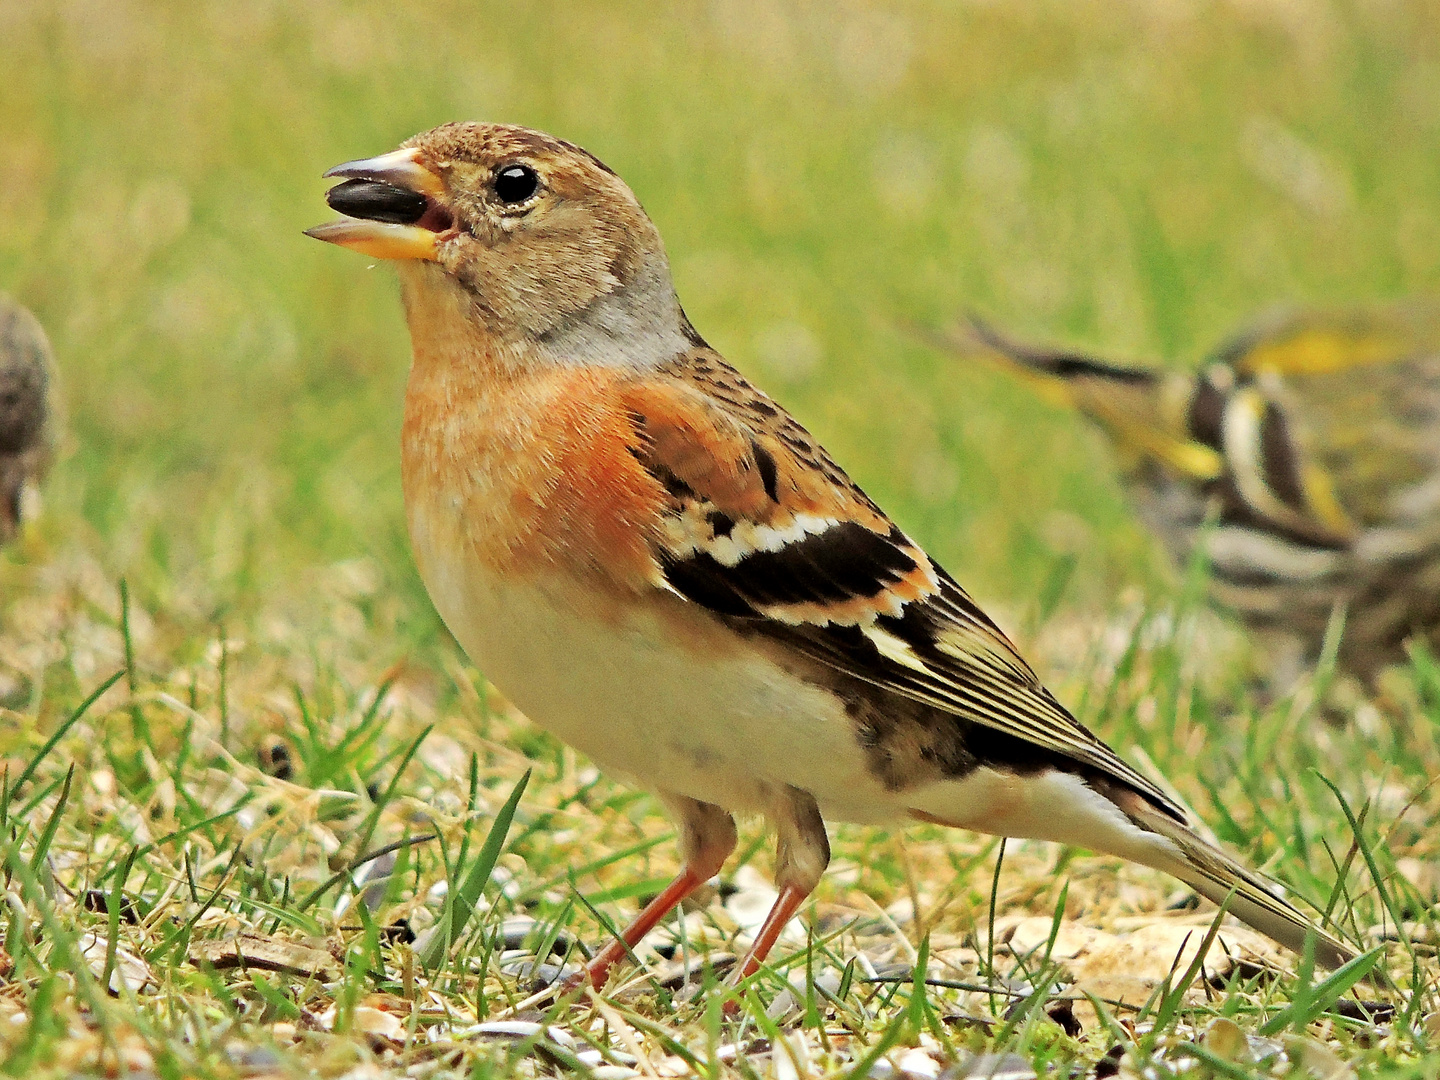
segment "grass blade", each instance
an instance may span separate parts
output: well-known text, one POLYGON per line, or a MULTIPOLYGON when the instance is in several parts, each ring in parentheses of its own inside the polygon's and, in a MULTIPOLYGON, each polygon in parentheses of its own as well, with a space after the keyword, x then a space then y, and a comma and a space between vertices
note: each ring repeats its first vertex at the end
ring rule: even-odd
POLYGON ((460 887, 449 895, 441 921, 437 924, 420 957, 421 963, 426 969, 435 969, 445 957, 452 942, 459 940, 472 914, 503 847, 520 800, 531 776, 528 769, 512 790, 506 802, 497 815, 475 860, 470 866, 460 887))
POLYGON ((297 905, 298 911, 302 913, 309 909, 318 899, 336 885, 347 879, 354 871, 369 862, 398 850, 437 839, 436 834, 429 833, 416 836, 408 837, 363 854, 332 875, 323 883, 301 899, 297 905))
MULTIPOLYGON (((419 735, 404 752, 390 781, 380 798, 376 800, 362 827, 360 840, 354 850, 364 852, 370 843, 382 812, 393 797, 402 776, 423 742, 435 728, 432 724, 423 729, 419 735)), ((377 703, 392 683, 386 682, 377 695, 377 703)))
POLYGON ((1350 826, 1356 843, 1369 871, 1377 893, 1385 910, 1394 923, 1396 932, 1413 960, 1415 955, 1414 947, 1407 934, 1402 913, 1397 909, 1374 856, 1371 846, 1365 839, 1362 826, 1338 787, 1325 776, 1316 770, 1315 774, 1334 794, 1350 826))
POLYGON ((1348 962, 1312 988, 1311 992, 1274 1015, 1259 1030, 1259 1035, 1270 1036, 1293 1026, 1298 1030, 1303 1028, 1327 1009, 1343 994, 1373 970, 1384 952, 1384 946, 1379 946, 1348 962))
POLYGON ((1166 1029, 1182 1002, 1186 991, 1200 972, 1207 956, 1217 937, 1228 911, 1229 905, 1234 893, 1234 889, 1219 907, 1211 924, 1186 970, 1162 1000, 1155 1021, 1155 1027, 1159 1030, 1166 1029))
POLYGON ((136 700, 138 692, 138 677, 136 669, 130 615, 130 594, 127 580, 122 577, 119 584, 121 606, 120 623, 127 686, 131 700, 129 706, 133 731, 137 741, 147 746, 152 745, 152 738, 141 706, 136 700))
POLYGON ((76 766, 72 763, 65 777, 63 785, 55 807, 35 848, 29 864, 31 872, 39 877, 46 856, 53 840, 69 796, 76 766))
POLYGON ((127 673, 122 668, 107 679, 82 702, 51 736, 9 789, 11 795, 25 784, 33 775, 41 763, 70 729, 80 720, 94 703, 127 673))

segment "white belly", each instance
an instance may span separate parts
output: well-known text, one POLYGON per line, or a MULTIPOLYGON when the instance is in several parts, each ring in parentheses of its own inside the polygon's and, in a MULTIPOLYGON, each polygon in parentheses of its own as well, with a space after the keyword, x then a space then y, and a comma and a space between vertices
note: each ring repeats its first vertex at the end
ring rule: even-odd
POLYGON ((844 710, 830 693, 805 683, 746 648, 707 650, 676 642, 673 624, 664 617, 664 605, 688 602, 665 596, 617 621, 577 607, 570 590, 530 582, 504 583, 412 520, 412 534, 423 579, 442 619, 481 671, 533 721, 589 756, 607 770, 650 788, 678 793, 740 812, 763 812, 773 804, 773 787, 787 784, 814 794, 826 818, 866 823, 898 819, 907 809, 871 775, 844 710))
POLYGON ((608 771, 658 791, 676 793, 742 813, 765 813, 775 805, 775 787, 786 784, 812 794, 826 820, 869 824, 891 822, 914 816, 989 833, 1078 844, 1156 866, 1174 857, 1169 843, 1137 829, 1110 803, 1076 777, 1064 773, 1012 774, 981 767, 964 776, 889 792, 874 778, 839 699, 822 688, 807 683, 718 632, 707 649, 701 639, 680 643, 665 605, 687 605, 684 599, 661 594, 618 619, 580 603, 573 587, 502 581, 461 548, 454 534, 429 529, 423 515, 412 513, 411 529, 418 565, 433 602, 450 630, 482 672, 533 721, 583 752, 608 771))

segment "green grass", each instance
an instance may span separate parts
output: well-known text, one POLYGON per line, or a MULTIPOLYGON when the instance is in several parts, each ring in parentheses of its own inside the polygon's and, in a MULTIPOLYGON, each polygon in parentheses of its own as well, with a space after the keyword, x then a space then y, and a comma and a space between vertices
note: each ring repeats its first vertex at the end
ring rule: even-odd
MULTIPOLYGON (((8 5, 0 17, 0 285, 37 311, 59 352, 69 435, 36 529, 0 559, 0 715, 5 889, 0 1069, 38 1075, 145 1067, 163 1075, 427 1070, 585 1072, 587 1040, 713 1075, 765 1074, 779 1037, 819 1073, 931 1046, 938 1060, 986 1049, 1017 1051, 1042 1067, 1094 1061, 1118 1044, 1163 1076, 1197 1053, 1217 1075, 1282 1070, 1278 1058, 1237 1066, 1209 1025, 1222 1016, 1300 1059, 1324 1046, 1366 1074, 1437 1076, 1435 927, 1440 664, 1421 654, 1343 731, 1327 728, 1300 696, 1257 706, 1244 683, 1254 659, 1234 631, 1194 606, 1127 512, 1100 439, 994 372, 932 354, 901 328, 975 308, 1020 331, 1184 366, 1268 302, 1362 300, 1440 290, 1440 14, 1433 3, 777 3, 181 4, 147 3, 8 5), (1325 1011, 1331 987, 1292 958, 1294 976, 1271 980, 1247 968, 1182 994, 1188 959, 1150 999, 1088 1011, 1077 1039, 1032 1005, 1011 1013, 1015 980, 1070 983, 1070 958, 1017 955, 986 932, 1023 914, 1117 932, 1189 918, 1199 940, 1212 916, 1162 911, 1177 895, 1161 877, 1038 845, 994 842, 933 829, 839 830, 834 873, 810 910, 814 938, 782 946, 732 1022, 712 994, 691 999, 650 983, 554 1014, 576 1046, 467 1037, 527 995, 494 937, 504 917, 534 916, 530 948, 593 946, 675 867, 659 810, 522 721, 445 637, 410 565, 400 509, 396 446, 407 344, 392 274, 299 235, 324 218, 322 170, 454 117, 528 122, 587 145, 629 180, 666 235, 682 300, 701 333, 796 412, 881 503, 1016 631, 1065 701, 1130 758, 1146 754, 1225 841, 1285 879, 1365 942, 1401 922, 1380 963, 1405 989, 1381 1029, 1325 1011), (436 883, 470 889, 494 818, 526 768, 533 772, 480 907, 440 965, 428 968, 394 925, 421 930, 449 911, 436 883), (224 966, 221 943, 243 929, 287 944, 303 971, 224 966), (433 833, 402 849, 374 910, 354 900, 363 855, 433 833), (138 960, 152 981, 112 998, 102 986, 138 960), (795 973, 798 1010, 769 1020, 783 974, 795 973), (289 782, 256 766, 276 740, 288 749, 289 782), (854 958, 907 965, 880 983, 854 958), (376 1012, 400 1018, 400 1038, 375 1034, 376 1012)), ((736 920, 718 900, 684 923, 691 954, 732 942, 736 920)), ((762 873, 770 850, 752 824, 741 845, 762 873)))

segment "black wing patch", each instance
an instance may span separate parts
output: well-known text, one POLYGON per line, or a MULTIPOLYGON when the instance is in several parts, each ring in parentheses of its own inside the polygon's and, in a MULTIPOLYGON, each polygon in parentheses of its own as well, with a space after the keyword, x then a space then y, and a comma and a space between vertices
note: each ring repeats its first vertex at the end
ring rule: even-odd
POLYGON ((1271 491, 1286 505, 1300 512, 1305 510, 1305 494, 1297 450, 1290 434, 1288 422, 1284 413, 1273 401, 1267 401, 1260 428, 1261 463, 1263 476, 1271 491))
POLYGON ((1187 430, 1191 438, 1219 453, 1223 453, 1223 421, 1227 398, 1226 392, 1216 385, 1208 373, 1196 379, 1195 389, 1188 407, 1187 418, 1187 430))
POLYGON ((753 439, 749 442, 752 454, 762 479, 762 483, 766 494, 772 502, 778 503, 779 499, 777 466, 774 457, 762 446, 753 439))
MULTIPOLYGON (((679 556, 661 553, 662 569, 669 584, 684 596, 719 613, 739 617, 765 617, 762 609, 776 605, 825 604, 879 595, 917 568, 917 562, 905 549, 910 544, 898 527, 885 536, 854 522, 840 522, 773 550, 755 550, 728 567, 703 549, 679 556)), ((727 516, 711 510, 707 516, 716 537, 729 536, 735 524, 727 516)))

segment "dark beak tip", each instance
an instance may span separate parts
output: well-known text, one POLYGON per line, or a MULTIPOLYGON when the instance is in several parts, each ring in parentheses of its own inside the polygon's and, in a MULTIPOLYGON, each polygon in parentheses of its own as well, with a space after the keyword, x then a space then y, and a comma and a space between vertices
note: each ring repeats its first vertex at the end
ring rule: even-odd
POLYGON ((416 192, 376 181, 356 178, 348 180, 330 189, 325 196, 327 204, 333 209, 350 217, 397 224, 413 224, 423 217, 429 205, 426 197, 416 192))

